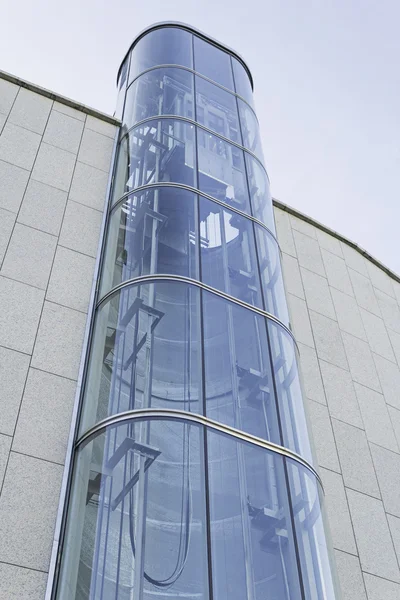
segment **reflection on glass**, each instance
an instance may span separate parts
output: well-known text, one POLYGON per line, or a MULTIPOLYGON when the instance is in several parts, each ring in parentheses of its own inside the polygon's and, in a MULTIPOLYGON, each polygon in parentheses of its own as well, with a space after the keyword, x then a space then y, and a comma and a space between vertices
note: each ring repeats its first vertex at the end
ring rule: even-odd
POLYGON ((188 32, 180 28, 164 27, 145 34, 137 43, 132 51, 132 55, 129 80, 130 82, 142 72, 147 69, 155 66, 167 64, 173 64, 180 65, 192 68, 193 64, 192 57, 192 35, 188 32))
POLYGON ((271 372, 265 319, 249 310, 222 299, 210 293, 203 292, 204 351, 206 390, 206 413, 208 417, 280 444, 281 440, 277 422, 276 406, 271 372))
POLYGON ((207 548, 204 491, 205 484, 203 450, 203 432, 201 428, 183 422, 165 421, 140 422, 135 421, 107 429, 78 453, 74 471, 73 489, 67 526, 68 543, 64 550, 57 598, 64 600, 122 600, 160 598, 164 599, 189 598, 208 600, 206 564, 207 548))
POLYGON ((116 293, 98 309, 90 358, 80 428, 81 433, 106 416, 132 409, 151 407, 156 408, 172 408, 202 413, 201 388, 199 313, 200 292, 198 288, 181 283, 164 281, 150 284, 129 286, 116 293))
POLYGON ((175 68, 163 68, 152 70, 142 75, 132 83, 127 92, 127 107, 124 117, 124 124, 128 129, 138 122, 144 119, 161 115, 172 115, 188 117, 193 119, 193 74, 183 69, 175 68))
POLYGON ((281 418, 283 445, 298 453, 311 464, 315 463, 310 443, 307 420, 303 400, 299 374, 297 353, 295 344, 291 336, 280 326, 269 320, 268 326, 277 398, 281 418))
POLYGON ((235 84, 236 93, 243 97, 253 108, 253 94, 251 84, 248 73, 240 62, 235 58, 231 57, 233 69, 235 84))
POLYGON ((335 592, 336 584, 330 567, 329 552, 329 545, 327 541, 328 531, 324 523, 325 517, 322 505, 322 493, 314 476, 309 470, 295 462, 287 459, 291 496, 293 500, 293 508, 298 550, 303 578, 304 591, 306 600, 334 600, 338 597, 335 592))
POLYGON ((179 120, 163 119, 150 121, 130 131, 128 135, 121 142, 118 157, 113 199, 114 203, 125 193, 140 186, 164 181, 182 183, 190 186, 194 186, 194 126, 179 120))
POLYGON ((202 281, 233 296, 251 304, 262 307, 259 278, 257 266, 253 226, 252 222, 248 219, 228 210, 213 202, 200 197, 200 238, 202 281))
POLYGON ((207 432, 209 468, 211 548, 214 599, 223 600, 300 600, 301 596, 296 561, 288 500, 288 492, 285 481, 283 458, 270 452, 214 432, 207 432))
POLYGON ((261 167, 260 163, 247 153, 245 152, 247 173, 251 200, 252 215, 266 225, 275 234, 275 226, 272 199, 267 176, 265 170, 261 167))
POLYGON ((196 76, 196 121, 219 134, 228 138, 237 143, 241 143, 237 105, 235 96, 219 87, 201 78, 196 76))
POLYGON ((262 163, 264 161, 258 123, 257 119, 254 113, 248 105, 240 99, 238 99, 238 104, 241 126, 243 141, 243 145, 257 156, 262 163))
POLYGON ((196 230, 195 223, 196 195, 180 188, 169 187, 147 188, 142 192, 130 194, 111 214, 108 229, 100 292, 100 298, 113 287, 124 281, 143 275, 159 273, 180 275, 198 279, 198 270, 196 266, 196 230))
POLYGON ((230 55, 226 53, 210 43, 203 40, 194 35, 194 69, 201 74, 229 89, 233 90, 233 83, 232 70, 230 60, 230 55))

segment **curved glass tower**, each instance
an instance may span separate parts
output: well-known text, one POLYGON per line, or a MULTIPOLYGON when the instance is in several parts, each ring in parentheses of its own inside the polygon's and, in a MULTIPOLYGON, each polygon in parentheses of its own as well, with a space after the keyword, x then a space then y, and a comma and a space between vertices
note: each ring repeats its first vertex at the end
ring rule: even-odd
POLYGON ((147 29, 135 40, 119 71, 117 116, 123 119, 116 160, 92 333, 87 360, 66 513, 61 538, 53 598, 68 600, 162 600, 181 598, 193 600, 332 600, 336 598, 323 523, 320 481, 314 467, 299 378, 296 343, 289 325, 267 173, 263 161, 257 118, 253 108, 251 74, 240 56, 193 29, 182 24, 160 24, 147 29))

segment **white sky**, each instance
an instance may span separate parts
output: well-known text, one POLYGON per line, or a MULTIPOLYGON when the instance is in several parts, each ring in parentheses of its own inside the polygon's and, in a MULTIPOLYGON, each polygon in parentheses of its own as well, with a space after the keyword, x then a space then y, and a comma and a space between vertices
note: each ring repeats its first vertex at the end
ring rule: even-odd
POLYGON ((177 20, 189 23, 237 50, 247 60, 254 77, 256 107, 261 125, 265 157, 274 196, 349 237, 400 274, 399 230, 400 212, 400 0, 202 0, 116 0, 112 1, 98 0, 0 0, 2 17, 0 40, 0 68, 110 114, 114 112, 116 71, 129 45, 138 32, 151 23, 163 20, 177 20))

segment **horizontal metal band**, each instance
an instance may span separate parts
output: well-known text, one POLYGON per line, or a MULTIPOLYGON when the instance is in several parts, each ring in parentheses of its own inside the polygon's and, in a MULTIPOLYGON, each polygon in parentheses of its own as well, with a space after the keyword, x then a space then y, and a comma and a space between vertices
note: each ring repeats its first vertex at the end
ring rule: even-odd
POLYGON ((179 188, 203 197, 219 205, 227 210, 235 213, 247 219, 252 221, 266 230, 275 241, 280 252, 281 253, 279 242, 273 232, 260 220, 246 213, 219 200, 212 196, 200 191, 196 188, 184 184, 171 182, 160 182, 158 183, 152 183, 137 187, 128 192, 124 193, 109 209, 110 214, 130 196, 148 189, 162 187, 179 188))
POLYGON ((154 24, 144 29, 136 36, 124 57, 118 70, 117 81, 118 82, 119 77, 122 66, 128 56, 140 39, 149 33, 155 30, 169 27, 182 29, 187 31, 192 34, 193 34, 237 59, 245 69, 249 78, 252 89, 254 89, 254 85, 252 75, 250 70, 244 59, 234 50, 218 41, 194 27, 185 23, 172 21, 167 21, 154 24))
POLYGON ((161 409, 149 408, 147 409, 134 409, 110 416, 102 420, 88 430, 76 441, 75 448, 78 449, 83 448, 95 438, 109 427, 129 421, 141 419, 151 419, 164 420, 168 419, 190 421, 205 426, 206 428, 215 430, 240 440, 270 451, 290 459, 300 464, 311 472, 318 481, 323 490, 323 485, 320 476, 313 466, 299 454, 287 448, 214 420, 202 415, 181 410, 173 409, 161 409))
POLYGON ((252 111, 258 123, 259 121, 254 109, 243 96, 232 90, 215 81, 193 69, 189 67, 177 64, 172 64, 166 63, 164 64, 157 65, 148 68, 144 70, 135 77, 129 84, 126 90, 126 93, 133 83, 143 75, 153 70, 164 68, 178 68, 189 72, 209 82, 243 101, 252 111))
POLYGON ((259 308, 249 304, 215 288, 197 280, 184 276, 169 274, 151 274, 129 279, 121 283, 114 287, 99 300, 96 307, 97 308, 107 301, 111 297, 123 288, 146 283, 151 283, 159 281, 175 281, 196 286, 222 298, 236 304, 272 321, 288 333, 299 351, 294 335, 292 332, 282 321, 272 314, 259 308))
POLYGON ((219 134, 194 120, 189 118, 177 115, 160 115, 156 116, 148 117, 136 123, 128 130, 124 132, 120 139, 120 143, 135 129, 151 121, 166 120, 182 121, 199 128, 216 137, 229 144, 234 146, 248 154, 258 162, 266 174, 269 183, 270 181, 269 176, 265 166, 261 160, 250 150, 244 146, 233 141, 219 134))

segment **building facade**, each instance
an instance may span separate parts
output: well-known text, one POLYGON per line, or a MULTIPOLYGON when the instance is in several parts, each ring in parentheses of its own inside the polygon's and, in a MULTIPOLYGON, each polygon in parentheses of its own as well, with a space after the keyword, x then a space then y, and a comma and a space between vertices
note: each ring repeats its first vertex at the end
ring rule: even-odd
POLYGON ((4 74, 0 80, 0 295, 3 307, 0 334, 0 378, 2 391, 0 426, 0 599, 214 598, 219 600, 316 599, 374 600, 400 597, 399 559, 400 551, 400 404, 397 398, 400 352, 400 284, 397 277, 341 236, 271 199, 253 103, 251 74, 242 59, 234 52, 186 25, 166 24, 149 28, 135 39, 119 70, 117 111, 114 119, 4 74), (322 506, 326 505, 335 557, 330 556, 330 543, 322 506), (341 591, 334 581, 337 568, 341 591))

